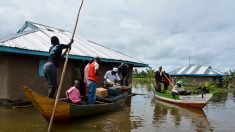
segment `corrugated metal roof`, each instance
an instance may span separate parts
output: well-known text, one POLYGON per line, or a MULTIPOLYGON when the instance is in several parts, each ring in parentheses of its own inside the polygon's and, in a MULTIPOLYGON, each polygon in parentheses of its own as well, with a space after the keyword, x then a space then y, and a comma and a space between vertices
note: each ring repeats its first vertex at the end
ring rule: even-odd
MULTIPOLYGON (((40 24, 27 21, 24 25, 18 32, 17 34, 9 36, 6 39, 0 40, 0 45, 3 49, 4 47, 11 48, 22 49, 24 50, 40 52, 47 53, 51 45, 50 40, 51 36, 57 36, 62 44, 67 44, 70 40, 71 35, 72 37, 72 33, 67 31, 55 28, 40 24)), ((133 64, 136 66, 149 66, 141 61, 134 58, 111 49, 103 46, 99 44, 84 39, 77 35, 75 35, 74 40, 70 54, 72 56, 80 58, 91 57, 100 56, 102 60, 118 62, 124 62, 128 63, 133 64)), ((11 50, 7 50, 8 52, 11 50)), ((30 53, 33 54, 34 52, 30 53)))
POLYGON ((191 65, 184 66, 176 69, 176 70, 169 72, 170 75, 177 76, 225 76, 225 74, 215 69, 213 69, 209 66, 205 66, 199 65, 189 64, 191 65))

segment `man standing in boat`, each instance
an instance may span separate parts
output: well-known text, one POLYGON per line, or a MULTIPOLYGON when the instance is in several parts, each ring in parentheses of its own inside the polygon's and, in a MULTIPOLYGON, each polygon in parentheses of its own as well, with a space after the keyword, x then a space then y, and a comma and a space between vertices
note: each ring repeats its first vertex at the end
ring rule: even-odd
POLYGON ((88 82, 89 72, 89 68, 90 64, 95 60, 93 59, 89 60, 89 61, 85 67, 84 70, 84 81, 85 87, 86 95, 87 97, 89 92, 88 87, 88 82))
POLYGON ((121 85, 128 86, 129 85, 129 81, 130 73, 129 65, 127 64, 122 63, 118 68, 118 71, 120 75, 121 79, 121 85))
POLYGON ((155 78, 156 86, 156 90, 157 92, 161 92, 161 86, 163 74, 162 66, 160 66, 158 71, 156 71, 155 78))
POLYGON ((70 49, 71 47, 72 42, 73 44, 73 40, 71 40, 69 44, 65 45, 66 44, 60 44, 58 37, 54 36, 52 37, 51 38, 51 42, 52 46, 50 47, 49 52, 48 60, 44 65, 43 67, 44 75, 45 78, 48 83, 49 90, 48 93, 48 97, 53 98, 54 96, 54 94, 57 88, 57 70, 59 66, 61 57, 63 57, 66 53, 69 47, 70 49), (62 50, 65 49, 67 50, 62 54, 62 50))
POLYGON ((100 57, 96 57, 93 62, 89 65, 89 69, 88 84, 88 91, 89 89, 88 96, 88 104, 94 104, 96 99, 96 95, 97 81, 98 72, 100 60, 100 57))

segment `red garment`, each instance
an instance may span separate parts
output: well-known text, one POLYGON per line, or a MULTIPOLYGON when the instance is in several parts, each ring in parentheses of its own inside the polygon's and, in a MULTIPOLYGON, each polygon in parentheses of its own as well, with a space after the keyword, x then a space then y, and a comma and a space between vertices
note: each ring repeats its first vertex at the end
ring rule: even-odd
POLYGON ((95 73, 95 65, 96 61, 92 62, 89 66, 89 78, 87 79, 97 82, 97 79, 95 73))
MULTIPOLYGON (((165 84, 170 85, 170 83, 168 79, 164 76, 163 78, 162 76, 162 82, 165 84)), ((169 77, 169 79, 170 79, 170 78, 169 77)))

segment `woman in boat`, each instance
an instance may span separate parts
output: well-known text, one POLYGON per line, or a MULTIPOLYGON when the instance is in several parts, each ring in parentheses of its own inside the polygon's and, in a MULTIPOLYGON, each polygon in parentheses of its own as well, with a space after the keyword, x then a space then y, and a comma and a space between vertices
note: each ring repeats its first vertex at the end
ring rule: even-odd
POLYGON ((192 93, 189 91, 185 91, 183 86, 182 83, 184 83, 180 80, 179 80, 176 85, 172 88, 172 96, 179 95, 189 95, 192 93))
POLYGON ((49 50, 49 54, 47 63, 45 63, 43 67, 44 75, 45 78, 48 83, 49 90, 48 93, 48 97, 53 98, 54 96, 54 94, 57 88, 57 70, 59 67, 61 57, 63 57, 66 53, 68 51, 65 51, 62 55, 62 50, 64 49, 68 50, 68 48, 71 48, 71 43, 72 45, 73 41, 72 39, 69 44, 65 45, 66 44, 60 44, 58 37, 54 36, 52 37, 51 38, 51 43, 52 45, 49 50))
POLYGON ((79 103, 81 101, 79 88, 80 86, 80 82, 77 80, 74 81, 74 86, 70 88, 66 91, 66 98, 69 103, 79 103))

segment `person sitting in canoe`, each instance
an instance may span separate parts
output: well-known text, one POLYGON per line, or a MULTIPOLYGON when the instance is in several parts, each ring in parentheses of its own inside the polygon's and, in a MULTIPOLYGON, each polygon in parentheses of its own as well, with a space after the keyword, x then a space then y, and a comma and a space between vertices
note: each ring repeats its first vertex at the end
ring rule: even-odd
POLYGON ((121 80, 117 72, 118 72, 118 68, 114 68, 111 70, 107 71, 104 77, 105 81, 104 83, 109 86, 112 86, 117 84, 119 80, 120 81, 121 80))
POLYGON ((184 83, 180 80, 179 80, 176 85, 172 88, 172 96, 179 95, 189 95, 192 93, 189 91, 185 91, 183 86, 182 83, 184 83))
POLYGON ((79 103, 81 101, 79 88, 80 86, 80 82, 77 80, 74 81, 74 86, 70 88, 66 91, 66 98, 69 103, 79 103))

